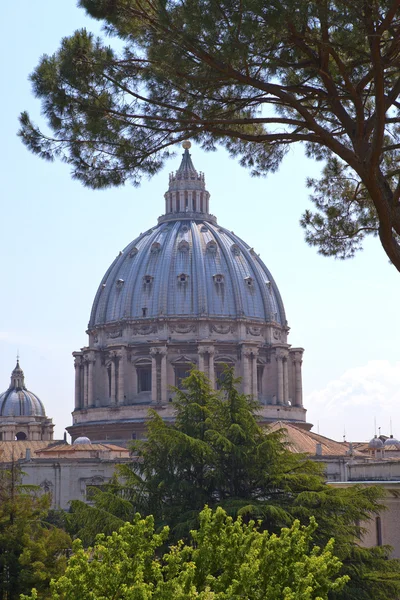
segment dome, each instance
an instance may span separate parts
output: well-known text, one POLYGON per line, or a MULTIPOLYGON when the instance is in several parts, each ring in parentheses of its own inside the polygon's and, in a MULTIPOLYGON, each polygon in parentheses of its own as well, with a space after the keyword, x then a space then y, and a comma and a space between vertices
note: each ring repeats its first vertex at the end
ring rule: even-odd
POLYGON ((145 436, 149 408, 155 409, 165 422, 174 422, 175 415, 172 399, 194 365, 209 379, 212 389, 219 390, 227 364, 240 380, 240 391, 256 399, 260 403, 259 423, 287 420, 308 428, 303 400, 301 367, 304 349, 288 344, 289 329, 279 291, 268 269, 254 249, 233 232, 219 225, 209 209, 210 195, 205 186, 204 174, 195 170, 189 150, 191 142, 183 142, 183 156, 178 170, 170 174, 168 188, 164 196, 166 209, 155 226, 137 237, 120 252, 102 278, 94 300, 88 327, 88 345, 73 353, 75 372, 75 405, 72 425, 68 429, 73 440, 88 435, 93 442, 124 443, 145 436))
POLYGON ((135 238, 114 261, 102 279, 95 298, 89 323, 89 330, 114 322, 160 318, 188 318, 209 317, 215 319, 249 319, 264 322, 274 322, 285 327, 286 319, 283 304, 277 287, 269 271, 261 259, 248 244, 232 232, 218 225, 215 217, 208 213, 209 193, 205 190, 204 175, 195 170, 186 144, 181 165, 178 171, 170 176, 169 189, 165 195, 166 214, 159 218, 158 225, 135 238))
POLYGON ((24 381, 24 374, 19 364, 19 360, 17 360, 17 364, 11 375, 11 382, 9 388, 0 395, 0 417, 21 417, 25 416, 32 417, 45 417, 45 411, 42 401, 34 394, 26 389, 24 381))
POLYGON ((84 436, 80 436, 74 440, 73 445, 87 444, 91 444, 91 440, 88 437, 84 436))
POLYGON ((383 448, 384 444, 383 444, 382 440, 375 435, 373 439, 371 439, 368 445, 368 448, 372 450, 375 450, 383 448))
POLYGON ((385 440, 384 445, 385 448, 391 447, 400 448, 400 441, 392 437, 394 436, 392 434, 390 437, 385 440))

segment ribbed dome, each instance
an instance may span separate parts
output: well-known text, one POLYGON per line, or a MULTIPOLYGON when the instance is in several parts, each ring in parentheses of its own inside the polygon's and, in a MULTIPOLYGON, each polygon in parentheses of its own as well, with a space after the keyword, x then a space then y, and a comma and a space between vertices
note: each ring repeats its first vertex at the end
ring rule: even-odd
POLYGON ((277 287, 270 273, 258 255, 244 242, 232 232, 217 225, 216 219, 208 213, 209 193, 205 190, 204 177, 195 170, 186 144, 181 165, 177 172, 171 175, 169 189, 165 195, 166 214, 160 218, 157 226, 142 234, 128 245, 115 260, 106 273, 96 295, 88 328, 119 321, 166 317, 204 317, 241 319, 246 318, 286 325, 286 321, 283 304, 277 287))
POLYGON ((369 449, 375 450, 377 449, 381 449, 384 445, 381 439, 379 438, 375 435, 374 438, 371 439, 368 445, 369 449))
POLYGON ((11 375, 11 380, 10 387, 4 393, 0 394, 0 416, 9 417, 31 416, 45 417, 45 409, 40 399, 33 393, 26 389, 24 381, 24 374, 17 360, 17 364, 11 375))

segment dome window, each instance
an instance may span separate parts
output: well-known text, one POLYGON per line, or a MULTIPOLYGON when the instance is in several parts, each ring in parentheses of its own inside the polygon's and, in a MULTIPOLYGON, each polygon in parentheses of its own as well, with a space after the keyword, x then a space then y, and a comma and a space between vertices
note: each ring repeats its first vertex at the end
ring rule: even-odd
POLYGON ((217 246, 216 242, 212 240, 207 243, 206 248, 207 253, 214 254, 216 254, 217 250, 217 246))
POLYGON ((116 284, 117 288, 121 289, 123 286, 125 282, 124 279, 120 278, 116 281, 116 284))
POLYGON ((249 276, 245 278, 246 285, 249 287, 252 287, 254 282, 253 278, 249 276))
POLYGON ((189 275, 182 273, 178 275, 178 282, 181 283, 187 283, 189 278, 189 275))
POLYGON ((145 285, 150 285, 152 282, 154 278, 154 277, 150 275, 146 275, 143 277, 143 281, 145 285))
POLYGON ((151 247, 151 252, 152 254, 156 254, 160 252, 161 248, 161 244, 157 242, 154 242, 151 247))
POLYGON ((137 247, 135 247, 130 251, 129 256, 131 258, 135 257, 137 255, 138 251, 137 247))
POLYGON ((185 226, 182 226, 181 231, 183 233, 187 233, 189 229, 187 225, 183 225, 185 226))
POLYGON ((102 283, 101 287, 102 289, 106 288, 106 283, 102 283))
POLYGON ((237 244, 233 244, 231 247, 231 249, 232 253, 236 256, 240 255, 240 249, 238 245, 237 244))
POLYGON ((204 225, 203 225, 200 230, 203 234, 204 233, 208 232, 208 228, 204 225))
POLYGON ((224 282, 224 278, 223 274, 214 274, 213 277, 215 283, 218 284, 223 284, 224 282))
POLYGON ((187 253, 189 250, 189 244, 186 240, 182 240, 178 245, 178 249, 180 252, 187 253))

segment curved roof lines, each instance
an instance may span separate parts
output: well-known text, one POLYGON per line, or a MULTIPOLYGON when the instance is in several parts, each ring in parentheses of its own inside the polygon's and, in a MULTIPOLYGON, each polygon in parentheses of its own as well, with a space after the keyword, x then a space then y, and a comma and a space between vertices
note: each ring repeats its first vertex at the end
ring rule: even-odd
POLYGON ((160 224, 152 230, 133 241, 114 262, 102 280, 94 301, 89 328, 125 319, 142 319, 144 306, 147 319, 162 316, 207 316, 221 318, 249 318, 286 324, 283 306, 278 290, 268 270, 257 255, 251 252, 249 246, 231 232, 208 223, 206 230, 201 220, 179 220, 160 224), (216 286, 215 275, 221 275, 225 286, 216 286), (182 287, 179 277, 182 273, 186 275, 186 285, 182 287), (135 248, 134 261, 129 257, 135 248))

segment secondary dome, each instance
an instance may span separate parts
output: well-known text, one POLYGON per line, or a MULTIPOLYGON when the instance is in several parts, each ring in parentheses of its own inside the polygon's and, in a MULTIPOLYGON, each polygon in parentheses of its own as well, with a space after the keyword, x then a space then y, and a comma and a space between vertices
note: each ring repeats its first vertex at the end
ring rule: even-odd
POLYGON ((74 440, 73 445, 87 444, 91 444, 91 440, 88 437, 84 436, 80 436, 74 440))
POLYGON ((25 416, 40 417, 45 417, 45 411, 42 401, 33 393, 26 389, 24 379, 24 374, 19 364, 19 359, 11 375, 11 380, 9 388, 5 392, 0 395, 0 417, 21 417, 25 416))
POLYGON ((89 323, 89 330, 108 323, 133 320, 152 319, 162 317, 203 317, 239 319, 247 318, 264 322, 275 322, 282 326, 287 326, 283 304, 277 287, 268 269, 252 248, 232 232, 218 225, 215 217, 209 213, 209 194, 205 188, 204 175, 195 170, 189 152, 190 143, 186 143, 182 161, 178 171, 170 176, 169 188, 165 196, 165 213, 158 221, 158 225, 133 240, 114 261, 104 276, 96 294, 89 323))

